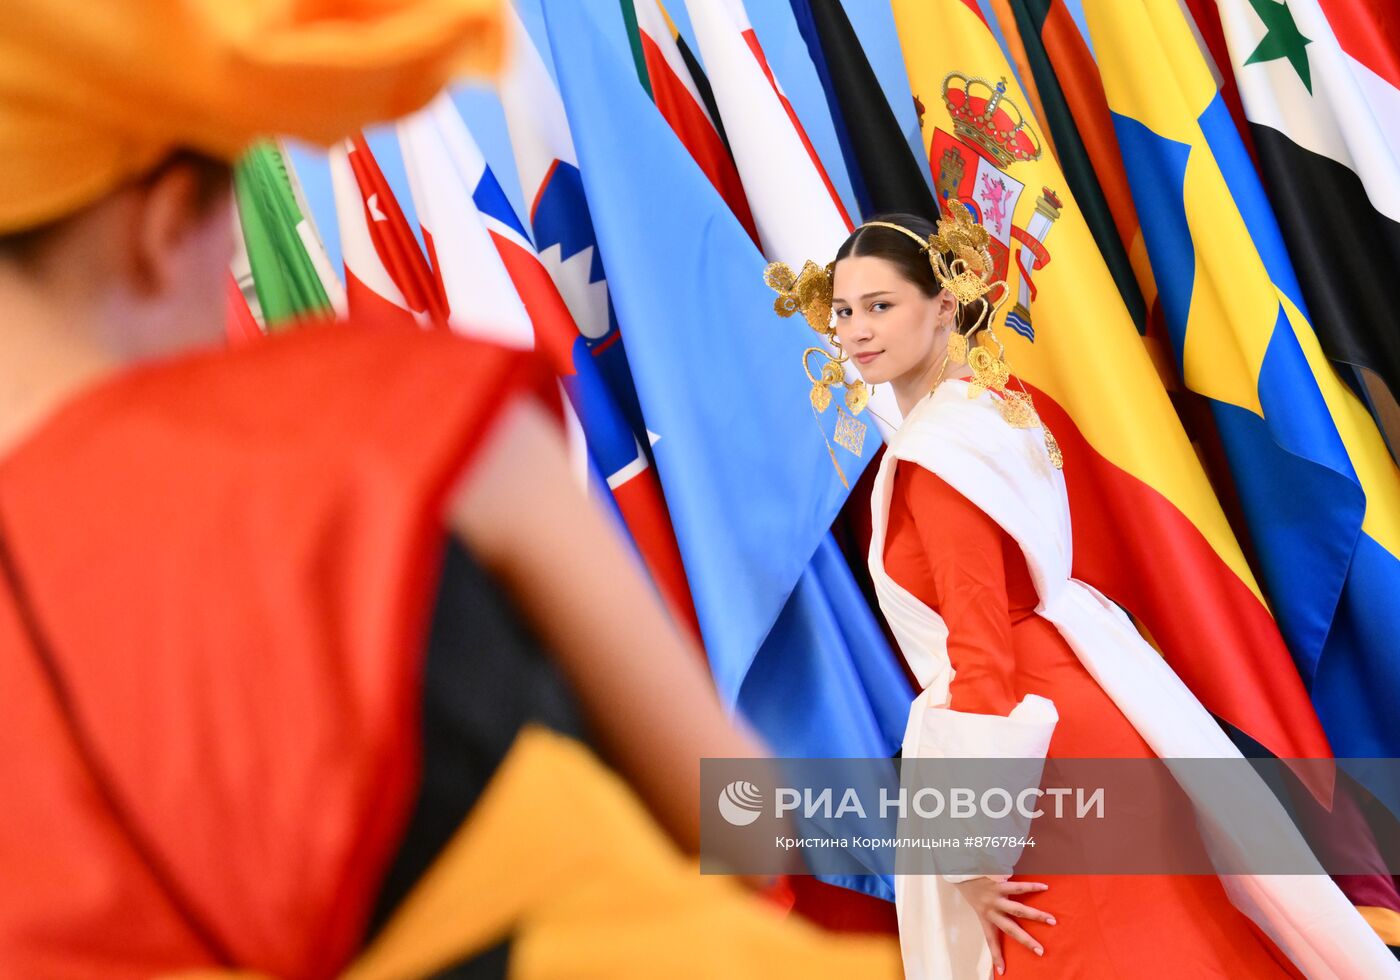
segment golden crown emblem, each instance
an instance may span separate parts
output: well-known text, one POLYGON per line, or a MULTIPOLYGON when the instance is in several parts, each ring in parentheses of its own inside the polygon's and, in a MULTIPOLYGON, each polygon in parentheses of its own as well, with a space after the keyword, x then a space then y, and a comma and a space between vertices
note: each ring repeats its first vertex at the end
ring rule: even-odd
POLYGON ((1042 149, 1039 141, 1016 103, 1005 96, 1007 85, 1005 77, 995 85, 982 78, 971 78, 960 72, 954 71, 945 76, 942 87, 943 98, 951 114, 955 135, 984 148, 998 165, 1004 167, 1016 162, 1032 161, 1041 157, 1042 149))

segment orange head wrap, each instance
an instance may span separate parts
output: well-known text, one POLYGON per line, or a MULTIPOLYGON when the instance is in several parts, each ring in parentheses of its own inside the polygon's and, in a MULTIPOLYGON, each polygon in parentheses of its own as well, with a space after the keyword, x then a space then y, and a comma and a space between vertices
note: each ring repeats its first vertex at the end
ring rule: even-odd
POLYGON ((30 228, 80 208, 182 147, 231 160, 255 137, 278 133, 326 144, 372 122, 394 118, 416 109, 458 73, 494 73, 503 52, 500 0, 3 0, 0 4, 0 234, 30 228))

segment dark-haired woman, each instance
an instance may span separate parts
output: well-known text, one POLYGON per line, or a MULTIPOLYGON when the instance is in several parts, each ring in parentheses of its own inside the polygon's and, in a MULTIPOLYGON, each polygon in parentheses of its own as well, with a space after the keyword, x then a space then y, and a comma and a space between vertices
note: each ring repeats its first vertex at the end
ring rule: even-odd
MULTIPOLYGON (((1070 575, 1069 511, 1058 448, 1008 371, 990 328, 1004 284, 994 282, 985 232, 958 204, 938 226, 908 214, 866 222, 838 250, 832 275, 833 337, 867 384, 890 383, 904 418, 881 463, 874 486, 870 565, 882 608, 923 691, 910 710, 903 757, 1236 757, 1234 748, 1199 703, 1110 601, 1070 575)), ((912 977, 987 977, 991 972, 1066 977, 1234 977, 1390 975, 1396 964, 1327 877, 1057 875, 1026 882, 1007 876, 902 876, 896 880, 905 971, 912 977)))

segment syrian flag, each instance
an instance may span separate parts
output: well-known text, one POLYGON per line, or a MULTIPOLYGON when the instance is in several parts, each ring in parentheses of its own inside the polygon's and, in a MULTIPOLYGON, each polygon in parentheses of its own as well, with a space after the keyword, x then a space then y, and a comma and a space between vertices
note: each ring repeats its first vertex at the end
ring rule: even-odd
POLYGON ((329 159, 345 272, 347 305, 351 316, 369 316, 410 326, 446 324, 446 306, 431 270, 388 183, 363 137, 358 135, 331 149, 329 159))
POLYGON ((618 409, 563 298, 449 95, 444 94, 418 113, 397 124, 409 182, 425 240, 453 328, 503 344, 540 350, 559 376, 566 395, 574 457, 601 479, 648 567, 680 620, 694 622, 694 613, 658 482, 634 433, 618 409))
POLYGON ((1321 343, 1330 359, 1357 369, 1374 412, 1400 394, 1400 325, 1392 298, 1400 262, 1400 50, 1392 0, 1216 0, 1262 173, 1321 343))
MULTIPOLYGON (((769 261, 781 261, 798 270, 808 258, 824 266, 853 229, 852 221, 792 106, 775 77, 740 0, 687 0, 687 8, 709 75, 721 117, 755 221, 762 252, 769 261)), ((888 438, 888 426, 880 419, 897 420, 901 417, 889 386, 874 386, 870 403, 876 423, 888 438)))

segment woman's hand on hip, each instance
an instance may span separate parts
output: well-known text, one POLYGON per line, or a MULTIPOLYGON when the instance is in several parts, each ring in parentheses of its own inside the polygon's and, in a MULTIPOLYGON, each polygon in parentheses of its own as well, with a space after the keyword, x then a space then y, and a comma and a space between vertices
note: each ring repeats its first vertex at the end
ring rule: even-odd
POLYGON ((1056 920, 1048 913, 1015 900, 1014 896, 1040 893, 1049 887, 1043 883, 1009 880, 1008 876, 989 876, 970 879, 955 886, 979 917, 998 974, 1004 973, 1005 965, 1001 950, 1001 933, 1006 934, 1038 955, 1043 955, 1043 945, 1027 933, 1016 920, 1029 920, 1054 925, 1056 920))

